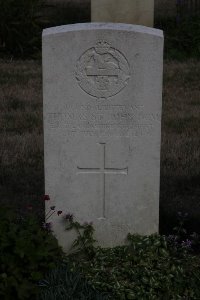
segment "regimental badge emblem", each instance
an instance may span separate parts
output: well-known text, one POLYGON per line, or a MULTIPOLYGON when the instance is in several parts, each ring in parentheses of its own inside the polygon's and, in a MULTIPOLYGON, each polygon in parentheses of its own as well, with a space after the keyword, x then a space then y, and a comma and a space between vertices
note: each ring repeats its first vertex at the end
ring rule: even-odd
POLYGON ((99 99, 106 99, 113 96, 117 94, 121 91, 127 86, 130 76, 130 69, 129 64, 127 60, 123 54, 119 51, 110 46, 110 44, 105 41, 98 41, 94 47, 89 49, 82 54, 77 63, 76 70, 76 78, 80 87, 88 94, 99 99))

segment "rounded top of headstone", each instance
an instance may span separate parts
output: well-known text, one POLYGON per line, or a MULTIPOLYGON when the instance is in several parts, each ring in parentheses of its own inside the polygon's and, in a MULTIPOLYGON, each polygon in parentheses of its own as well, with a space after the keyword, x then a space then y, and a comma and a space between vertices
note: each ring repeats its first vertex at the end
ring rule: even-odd
POLYGON ((65 33, 73 31, 78 31, 97 30, 111 30, 135 32, 140 33, 153 35, 154 36, 163 37, 163 31, 158 29, 148 27, 139 25, 126 24, 122 23, 80 23, 76 24, 59 26, 48 28, 43 30, 43 37, 54 34, 58 34, 65 33))

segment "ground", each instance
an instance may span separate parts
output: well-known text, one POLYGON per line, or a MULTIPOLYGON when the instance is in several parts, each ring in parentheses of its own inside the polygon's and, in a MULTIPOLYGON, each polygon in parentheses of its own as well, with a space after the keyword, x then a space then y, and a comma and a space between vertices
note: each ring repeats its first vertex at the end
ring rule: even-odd
MULTIPOLYGON (((0 59, 0 66, 0 136, 0 202, 10 204, 25 212, 28 205, 32 205, 36 214, 42 217, 44 212, 42 197, 44 193, 43 138, 42 107, 42 86, 41 61, 17 61, 0 59)), ((189 60, 185 62, 165 61, 164 71, 163 107, 162 130, 161 165, 160 212, 160 233, 166 233, 172 227, 178 211, 189 213, 189 228, 196 231, 200 231, 200 203, 199 199, 200 189, 200 138, 200 61, 189 60)))

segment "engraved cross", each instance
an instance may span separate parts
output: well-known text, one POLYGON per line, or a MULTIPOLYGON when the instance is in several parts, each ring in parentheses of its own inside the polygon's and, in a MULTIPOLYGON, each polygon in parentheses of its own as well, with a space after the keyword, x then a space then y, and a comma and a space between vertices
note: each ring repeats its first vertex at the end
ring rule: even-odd
POLYGON ((124 168, 107 168, 106 165, 106 143, 99 143, 102 148, 102 154, 101 163, 101 167, 97 168, 83 168, 78 166, 77 169, 79 170, 77 174, 101 174, 102 176, 103 189, 103 193, 102 197, 103 203, 102 212, 103 210, 102 217, 103 219, 106 218, 106 175, 110 175, 108 174, 115 175, 128 175, 128 167, 124 168))

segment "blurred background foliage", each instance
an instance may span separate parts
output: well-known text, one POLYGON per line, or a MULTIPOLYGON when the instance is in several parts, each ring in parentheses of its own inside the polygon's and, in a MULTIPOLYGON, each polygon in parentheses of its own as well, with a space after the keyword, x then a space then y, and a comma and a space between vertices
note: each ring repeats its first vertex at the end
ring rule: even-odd
MULTIPOLYGON (((59 3, 55 4, 50 4, 44 0, 0 0, 0 55, 11 55, 12 57, 37 58, 41 56, 41 34, 43 29, 47 27, 83 22, 90 22, 90 1, 66 1, 66 4, 59 3)), ((155 11, 155 27, 164 30, 165 36, 165 57, 168 58, 183 60, 189 57, 200 58, 200 1, 195 1, 195 6, 190 4, 194 1, 179 1, 176 1, 176 13, 174 16, 166 17, 157 16, 155 11)))
POLYGON ((35 54, 41 47, 41 40, 42 20, 43 0, 0 0, 0 49, 1 53, 5 53, 10 54, 14 56, 29 56, 35 54))

